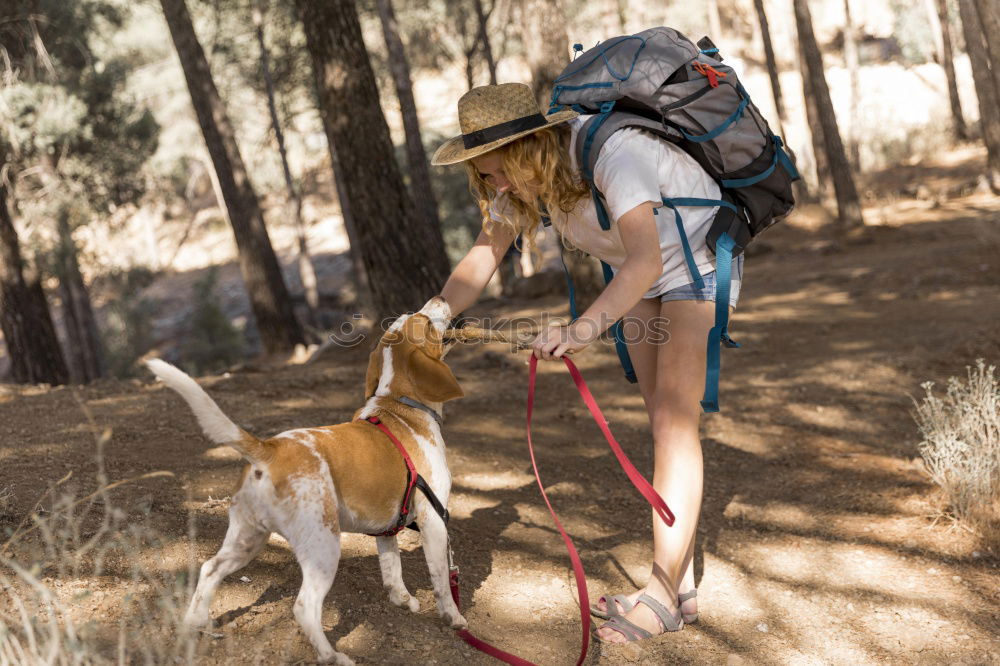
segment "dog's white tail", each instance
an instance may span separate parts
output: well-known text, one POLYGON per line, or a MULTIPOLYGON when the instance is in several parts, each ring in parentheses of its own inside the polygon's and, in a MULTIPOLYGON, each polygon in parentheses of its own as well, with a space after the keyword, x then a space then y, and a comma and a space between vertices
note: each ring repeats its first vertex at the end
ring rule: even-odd
POLYGON ((154 374, 168 386, 180 394, 190 407, 207 437, 216 443, 231 446, 252 463, 267 461, 267 451, 262 442, 252 435, 242 430, 226 416, 218 406, 198 384, 188 375, 174 366, 159 359, 150 359, 144 363, 154 374))

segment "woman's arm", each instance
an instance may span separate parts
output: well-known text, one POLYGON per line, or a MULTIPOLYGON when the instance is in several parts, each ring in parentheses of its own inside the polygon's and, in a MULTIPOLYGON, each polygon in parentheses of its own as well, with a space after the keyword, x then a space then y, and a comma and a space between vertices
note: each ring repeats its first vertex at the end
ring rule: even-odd
POLYGON ((496 225, 492 241, 485 231, 481 231, 474 245, 462 260, 458 263, 441 291, 440 296, 449 303, 453 317, 460 314, 474 303, 490 280, 515 238, 514 230, 496 225))
POLYGON ((553 327, 541 333, 533 345, 535 355, 546 360, 583 349, 631 309, 662 273, 663 268, 660 250, 660 241, 651 202, 646 202, 632 209, 620 217, 617 224, 626 252, 626 259, 612 280, 589 308, 572 324, 566 327, 553 327))

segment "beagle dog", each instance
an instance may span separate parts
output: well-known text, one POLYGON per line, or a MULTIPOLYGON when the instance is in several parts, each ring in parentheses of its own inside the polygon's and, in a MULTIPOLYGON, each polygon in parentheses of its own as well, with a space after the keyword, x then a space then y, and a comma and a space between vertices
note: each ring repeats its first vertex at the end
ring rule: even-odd
POLYGON ((302 570, 302 585, 294 605, 294 615, 323 663, 354 664, 348 656, 333 649, 321 626, 321 608, 338 568, 341 532, 386 533, 376 537, 382 580, 392 603, 416 612, 420 606, 405 588, 395 532, 413 517, 420 531, 439 613, 452 628, 465 628, 467 624, 453 600, 449 589, 449 546, 445 521, 425 494, 412 493, 412 509, 401 518, 401 503, 413 490, 404 458, 389 436, 373 423, 381 421, 405 449, 416 470, 445 508, 452 485, 440 425, 443 403, 464 395, 454 375, 442 359, 448 349, 442 338, 452 314, 446 301, 435 296, 417 313, 397 318, 370 355, 365 382, 365 404, 347 424, 289 430, 263 441, 236 426, 194 380, 178 369, 158 359, 146 361, 150 370, 185 399, 209 440, 235 448, 247 462, 237 492, 233 495, 228 528, 221 550, 201 566, 199 581, 184 620, 192 628, 211 626, 210 601, 223 578, 250 563, 275 531, 288 541, 302 570))

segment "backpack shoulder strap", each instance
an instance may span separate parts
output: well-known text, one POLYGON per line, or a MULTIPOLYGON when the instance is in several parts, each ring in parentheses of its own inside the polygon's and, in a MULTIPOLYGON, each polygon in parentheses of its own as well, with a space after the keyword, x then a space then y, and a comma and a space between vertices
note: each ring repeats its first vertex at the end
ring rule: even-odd
POLYGON ((677 134, 664 126, 662 122, 634 113, 619 111, 608 113, 599 113, 587 120, 578 132, 574 144, 574 152, 578 165, 585 180, 592 183, 594 169, 601 149, 611 135, 621 129, 628 127, 635 127, 649 131, 668 141, 674 142, 679 138, 677 134))

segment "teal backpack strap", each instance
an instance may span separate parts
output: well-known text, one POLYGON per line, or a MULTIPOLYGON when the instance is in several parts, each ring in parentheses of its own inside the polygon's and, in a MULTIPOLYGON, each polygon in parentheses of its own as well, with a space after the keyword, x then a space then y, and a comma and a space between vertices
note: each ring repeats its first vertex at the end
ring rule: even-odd
POLYGON ((686 264, 692 277, 693 282, 698 289, 704 288, 704 282, 695 262, 686 233, 683 226, 683 221, 677 207, 712 207, 717 206, 729 208, 735 213, 739 213, 737 207, 726 200, 683 197, 677 198, 662 198, 663 204, 672 209, 675 215, 675 222, 681 241, 686 264))
MULTIPOLYGON (((720 370, 721 344, 730 348, 740 346, 728 336, 729 299, 734 248, 736 243, 728 233, 723 233, 716 242, 716 288, 715 323, 708 335, 707 346, 705 391, 701 403, 704 412, 719 412, 718 390, 720 370)), ((728 201, 698 198, 664 198, 663 203, 674 211, 676 224, 679 232, 687 265, 694 279, 695 285, 700 289, 704 287, 704 283, 695 263, 683 226, 678 207, 720 206, 731 209, 734 213, 738 213, 736 206, 728 201)))
MULTIPOLYGON (((560 259, 564 272, 566 278, 568 295, 569 307, 572 321, 575 321, 579 316, 575 295, 575 286, 570 272, 564 258, 564 249, 560 242, 560 259)), ((550 227, 552 226, 550 217, 546 215, 541 215, 541 221, 544 227, 550 227)))
POLYGON ((571 318, 572 322, 579 318, 579 315, 576 303, 574 283, 570 272, 564 258, 564 248, 560 247, 560 259, 566 278, 568 290, 568 296, 571 318))
MULTIPOLYGON (((624 337, 621 320, 617 320, 609 330, 614 338, 617 353, 626 378, 631 383, 636 383, 637 379, 624 337)), ((604 231, 609 231, 612 226, 601 196, 592 182, 590 188, 600 226, 604 231)), ((606 285, 613 279, 613 271, 607 263, 601 261, 603 275, 606 285)))
POLYGON ((708 334, 707 343, 707 354, 705 391, 701 403, 704 413, 719 412, 718 394, 721 354, 721 345, 732 348, 741 346, 731 339, 728 333, 728 325, 732 262, 735 243, 728 233, 723 233, 716 242, 716 259, 715 324, 708 334))
MULTIPOLYGON (((637 383, 637 379, 624 336, 621 318, 614 323, 610 329, 615 341, 616 351, 626 378, 629 383, 637 383)), ((601 264, 606 285, 613 279, 613 272, 611 267, 606 263, 602 261, 601 264)))

